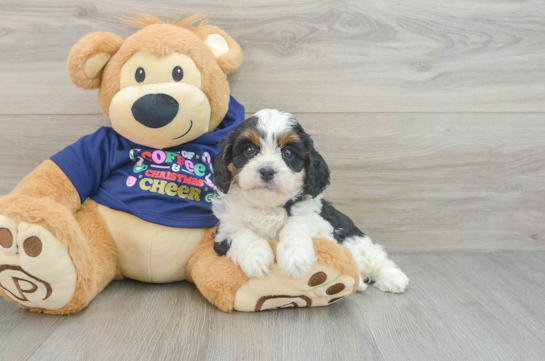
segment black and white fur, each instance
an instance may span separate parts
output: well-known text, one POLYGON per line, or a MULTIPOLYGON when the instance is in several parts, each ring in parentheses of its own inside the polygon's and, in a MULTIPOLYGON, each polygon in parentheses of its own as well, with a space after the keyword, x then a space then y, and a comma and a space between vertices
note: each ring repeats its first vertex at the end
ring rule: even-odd
POLYGON ((226 255, 250 277, 264 277, 273 265, 275 256, 267 241, 278 239, 277 261, 280 272, 293 277, 299 277, 307 273, 317 258, 314 251, 312 238, 325 237, 349 249, 358 264, 361 275, 359 291, 364 290, 368 286, 362 280, 367 280, 383 291, 403 292, 410 280, 388 257, 381 246, 373 244, 370 238, 358 229, 350 218, 338 211, 322 197, 322 193, 329 184, 329 169, 325 161, 315 149, 311 138, 291 114, 273 109, 264 109, 245 121, 221 142, 222 149, 214 164, 214 181, 216 185, 216 194, 213 200, 213 212, 220 221, 215 238, 215 250, 220 255, 226 255))

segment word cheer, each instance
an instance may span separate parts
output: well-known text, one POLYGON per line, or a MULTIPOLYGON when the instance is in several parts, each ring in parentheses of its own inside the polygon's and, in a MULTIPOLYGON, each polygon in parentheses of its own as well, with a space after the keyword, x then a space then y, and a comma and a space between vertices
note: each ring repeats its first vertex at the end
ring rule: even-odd
POLYGON ((153 193, 164 194, 171 196, 178 196, 181 198, 198 201, 200 200, 201 189, 192 187, 188 187, 187 185, 183 185, 179 186, 175 183, 157 179, 144 178, 140 180, 139 185, 142 190, 153 192, 153 193))
POLYGON ((132 187, 138 182, 138 186, 142 190, 158 194, 173 196, 177 196, 183 199, 198 201, 204 200, 205 202, 210 203, 213 196, 213 191, 215 186, 212 180, 213 169, 210 154, 206 151, 200 156, 192 152, 187 151, 173 152, 158 150, 148 150, 132 149, 130 152, 130 159, 136 162, 132 170, 136 176, 130 176, 127 180, 127 186, 132 187), (165 170, 150 169, 150 167, 159 168, 164 168, 165 170), (141 178, 139 183, 136 177, 141 178), (146 176, 142 178, 141 172, 146 176))

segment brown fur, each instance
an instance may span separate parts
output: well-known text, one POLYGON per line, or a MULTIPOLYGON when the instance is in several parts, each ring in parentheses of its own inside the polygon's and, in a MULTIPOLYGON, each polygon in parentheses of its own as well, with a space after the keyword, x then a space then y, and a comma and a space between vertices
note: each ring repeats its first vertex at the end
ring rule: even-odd
POLYGON ((257 130, 249 128, 250 129, 246 129, 242 134, 242 136, 247 138, 248 139, 255 145, 259 146, 260 142, 260 136, 257 130))
POLYGON ((230 51, 222 55, 217 58, 217 62, 225 74, 230 74, 237 70, 240 66, 243 60, 242 53, 241 49, 239 44, 232 39, 226 32, 219 28, 215 26, 202 26, 195 29, 191 29, 193 32, 203 40, 204 40, 211 34, 220 34, 227 41, 230 51))
MULTIPOLYGON (((160 57, 176 52, 185 54, 192 58, 201 73, 201 89, 211 104, 210 132, 214 130, 226 114, 229 102, 229 87, 226 74, 238 68, 242 59, 240 47, 222 30, 202 23, 190 30, 186 29, 204 18, 198 15, 170 24, 148 15, 141 14, 128 20, 145 27, 124 41, 114 34, 96 32, 83 37, 71 50, 67 64, 70 77, 76 85, 88 89, 99 88, 99 101, 104 114, 108 117, 109 106, 113 97, 120 89, 120 69, 135 52, 143 52, 160 57), (217 58, 203 41, 209 34, 222 34, 231 49, 217 58), (85 70, 87 61, 99 54, 112 55, 102 70, 92 77, 87 76, 85 70)), ((53 161, 48 160, 27 176, 9 195, 0 198, 0 213, 17 222, 27 222, 41 226, 47 230, 67 248, 77 274, 76 289, 73 298, 66 306, 58 310, 47 310, 31 308, 32 311, 59 314, 70 314, 82 309, 115 277, 122 277, 117 264, 118 256, 116 246, 93 201, 88 200, 82 205, 77 191, 68 178, 53 161)), ((0 291, 1 295, 6 296, 5 292, 0 291)))
MULTIPOLYGON (((48 310, 31 308, 32 311, 56 314, 70 314, 78 311, 85 307, 116 275, 116 262, 117 256, 113 250, 115 246, 99 215, 93 207, 87 202, 75 218, 70 210, 48 198, 37 199, 21 195, 9 195, 1 198, 0 207, 0 213, 17 222, 25 222, 41 226, 50 232, 60 243, 66 247, 73 263, 77 276, 76 290, 72 299, 67 305, 58 310, 48 310), (86 235, 93 238, 91 242, 87 240, 86 235), (78 224, 78 218, 83 222, 78 224)), ((21 305, 24 308, 29 308, 21 305)))
POLYGON ((325 238, 314 239, 314 247, 318 261, 338 270, 343 274, 349 275, 355 279, 355 284, 351 294, 355 293, 359 285, 360 273, 356 262, 348 249, 325 238))
POLYGON ((86 274, 78 273, 78 281, 75 293, 71 301, 65 306, 58 310, 46 310, 45 313, 58 314, 72 314, 81 310, 114 279, 119 279, 123 278, 121 274, 117 263, 118 257, 116 245, 107 228, 102 217, 98 211, 96 202, 91 200, 87 200, 81 209, 75 216, 75 218, 84 237, 78 241, 86 244, 88 256, 87 260, 88 264, 86 271, 92 271, 86 274))
MULTIPOLYGON (((241 269, 224 256, 218 256, 213 248, 215 228, 207 232, 190 257, 187 268, 188 280, 195 283, 202 294, 213 304, 225 312, 233 312, 236 293, 249 279, 241 269)), ((355 283, 352 294, 358 289, 360 276, 357 264, 347 249, 327 239, 314 239, 314 246, 318 261, 330 267, 337 269, 343 274, 349 275, 355 279, 355 283)), ((278 241, 268 242, 275 253, 278 241)))
MULTIPOLYGON (((211 106, 210 131, 214 130, 226 114, 229 102, 229 88, 226 75, 236 70, 243 61, 240 46, 222 30, 202 23, 191 29, 186 28, 203 19, 199 15, 170 24, 149 15, 141 14, 128 20, 133 23, 145 27, 124 41, 116 35, 98 32, 87 35, 76 44, 70 53, 67 65, 72 81, 78 86, 88 89, 99 88, 99 100, 102 111, 108 117, 110 102, 120 88, 120 70, 130 57, 138 51, 161 57, 176 51, 192 58, 201 73, 201 89, 208 98, 211 106), (87 78, 84 67, 89 59, 104 53, 112 56, 102 70, 94 78, 87 78), (216 58, 212 52, 203 42, 211 34, 220 34, 228 43, 229 51, 216 58)), ((7 196, 0 197, 0 213, 17 222, 26 222, 40 226, 49 231, 67 250, 77 274, 75 294, 67 305, 57 311, 30 307, 31 311, 55 314, 70 314, 80 311, 113 279, 122 277, 118 264, 118 249, 94 201, 86 200, 82 205, 77 191, 68 178, 53 161, 48 160, 31 173, 7 196)), ((228 312, 232 311, 237 292, 249 279, 240 268, 225 257, 218 257, 213 248, 215 229, 211 229, 205 235, 191 255, 187 267, 187 279, 195 283, 204 296, 221 309, 228 312)), ((357 283, 359 279, 358 268, 347 249, 326 240, 315 240, 316 253, 320 261, 338 269, 343 273, 353 275, 357 283)), ((0 289, 0 294, 10 301, 5 292, 0 289)))
POLYGON ((87 35, 74 46, 70 54, 67 65, 71 78, 76 85, 89 89, 100 87, 98 96, 101 109, 105 116, 109 119, 109 106, 114 96, 120 89, 120 71, 124 64, 137 52, 142 52, 161 57, 174 52, 182 53, 192 58, 201 73, 202 83, 201 89, 210 102, 211 112, 209 127, 209 131, 213 131, 224 118, 228 108, 230 91, 226 75, 238 69, 242 61, 242 55, 240 47, 227 33, 217 27, 202 24, 192 29, 185 28, 204 18, 198 15, 188 18, 174 24, 170 24, 158 18, 143 13, 125 20, 144 27, 141 30, 130 36, 124 41, 115 35, 107 33, 95 33, 87 35), (87 78, 84 71, 85 64, 88 59, 100 53, 112 54, 112 57, 98 76, 92 79, 87 78), (203 42, 211 34, 220 34, 227 42, 230 50, 216 58, 212 52, 203 42))
POLYGON ((227 112, 230 92, 226 76, 219 66, 213 54, 196 35, 186 29, 167 24, 154 24, 146 27, 128 38, 118 53, 114 55, 104 70, 103 83, 99 90, 99 102, 102 110, 106 117, 109 118, 109 107, 114 95, 120 90, 120 70, 133 54, 140 51, 160 57, 176 51, 187 55, 192 58, 201 73, 202 84, 201 89, 209 100, 211 107, 211 112, 209 128, 211 132, 217 127, 227 112))
POLYGON ((233 178, 232 182, 233 182, 237 185, 239 185, 239 179, 238 174, 240 171, 240 169, 237 169, 232 162, 227 166, 227 168, 233 178))
POLYGON ((18 222, 26 222, 41 226, 50 232, 62 244, 66 247, 71 258, 78 276, 74 296, 68 304, 59 310, 47 310, 31 308, 32 311, 56 314, 70 314, 78 311, 85 307, 115 276, 120 276, 117 271, 117 250, 96 208, 96 203, 90 200, 86 201, 81 208, 79 194, 68 178, 53 161, 47 160, 25 177, 17 187, 7 196, 1 197, 0 208, 0 213, 18 222))
POLYGON ((235 167, 233 163, 230 163, 227 167, 227 168, 230 173, 232 177, 236 177, 237 173, 238 173, 236 168, 235 167))
MULTIPOLYGON (((315 252, 318 259, 317 261, 335 269, 339 270, 341 274, 345 274, 351 276, 356 280, 352 294, 356 292, 359 285, 359 280, 360 276, 359 269, 349 250, 342 246, 325 238, 313 238, 315 252)), ((268 242, 276 255, 276 250, 279 240, 268 242)))
POLYGON ((79 195, 72 183, 62 170, 51 160, 46 160, 39 166, 25 177, 10 193, 10 195, 21 195, 26 197, 39 198, 48 198, 68 208, 71 212, 75 212, 81 207, 81 203, 79 195))
POLYGON ((282 133, 278 139, 278 145, 281 146, 294 142, 300 142, 301 140, 299 136, 294 132, 284 132, 286 133, 282 133))
POLYGON ((206 233, 203 238, 193 252, 188 262, 187 269, 187 278, 190 282, 194 282, 202 294, 212 303, 225 312, 232 312, 237 291, 249 279, 239 266, 234 265, 231 260, 224 257, 219 257, 215 252, 213 247, 215 227, 206 233))
POLYGON ((94 78, 88 78, 85 74, 84 68, 87 60, 101 53, 112 55, 116 53, 123 43, 123 39, 116 35, 104 32, 95 32, 85 36, 71 49, 67 63, 67 68, 72 81, 77 86, 87 89, 95 89, 101 87, 102 71, 94 78))
POLYGON ((149 14, 141 13, 136 13, 132 15, 124 17, 119 17, 119 19, 136 25, 142 27, 144 27, 155 24, 169 24, 177 26, 184 28, 187 28, 196 23, 200 21, 202 22, 199 25, 192 29, 196 29, 206 24, 207 20, 205 16, 201 14, 196 14, 180 21, 177 19, 172 20, 166 19, 161 19, 155 16, 149 14))

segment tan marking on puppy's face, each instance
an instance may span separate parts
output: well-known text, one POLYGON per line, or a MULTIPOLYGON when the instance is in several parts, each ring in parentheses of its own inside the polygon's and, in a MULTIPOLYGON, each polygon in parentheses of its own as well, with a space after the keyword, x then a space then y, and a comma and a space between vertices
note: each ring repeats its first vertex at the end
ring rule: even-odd
POLYGON ((240 135, 250 140, 254 145, 259 146, 260 144, 260 136, 259 132, 255 129, 250 128, 248 129, 247 129, 240 135))
POLYGON ((240 176, 241 174, 244 170, 246 166, 250 165, 250 168, 253 161, 254 163, 256 159, 257 158, 252 158, 241 168, 237 168, 232 161, 227 167, 227 169, 231 175, 233 179, 232 180, 233 183, 240 187, 240 176))
POLYGON ((238 172, 238 171, 232 162, 227 166, 227 168, 233 178, 235 178, 238 172))
POLYGON ((240 169, 237 169, 231 161, 227 168, 231 175, 233 179, 232 181, 237 185, 239 185, 239 179, 238 175, 240 171, 240 169))
POLYGON ((277 206, 281 205, 302 191, 302 171, 304 164, 302 157, 304 153, 303 143, 297 133, 291 130, 291 127, 281 127, 282 123, 276 123, 268 127, 251 120, 237 137, 233 144, 238 154, 233 154, 235 166, 240 167, 237 174, 238 184, 244 197, 253 204, 261 206, 277 206), (270 176, 264 176, 264 171, 269 172, 270 176), (299 163, 292 167, 293 162, 299 163))
POLYGON ((278 138, 278 145, 281 147, 294 142, 300 142, 301 140, 299 136, 294 132, 289 131, 291 132, 286 132, 281 134, 278 138))

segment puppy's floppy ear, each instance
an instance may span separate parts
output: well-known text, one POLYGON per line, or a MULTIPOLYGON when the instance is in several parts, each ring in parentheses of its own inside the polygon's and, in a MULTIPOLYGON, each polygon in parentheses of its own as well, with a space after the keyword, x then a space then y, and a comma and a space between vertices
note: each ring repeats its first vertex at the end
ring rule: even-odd
POLYGON ((304 189, 305 194, 309 194, 314 198, 323 192, 330 183, 330 171, 324 159, 314 148, 312 139, 307 134, 303 139, 309 153, 306 166, 304 189))
POLYGON ((228 137, 223 139, 220 143, 222 149, 216 158, 214 162, 213 169, 213 179, 217 189, 224 193, 228 192, 232 180, 232 176, 227 167, 231 160, 231 144, 228 143, 228 137))
POLYGON ((204 41, 206 45, 213 53, 217 60, 218 64, 225 74, 230 74, 238 69, 242 62, 242 52, 239 44, 224 31, 218 27, 214 26, 206 25, 204 26, 199 26, 190 30, 204 41))
POLYGON ((116 35, 110 33, 100 32, 96 32, 87 35, 75 44, 70 52, 67 64, 69 74, 73 83, 78 86, 87 89, 94 89, 100 87, 103 69, 112 56, 117 52, 123 43, 123 39, 116 35))

